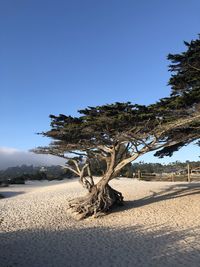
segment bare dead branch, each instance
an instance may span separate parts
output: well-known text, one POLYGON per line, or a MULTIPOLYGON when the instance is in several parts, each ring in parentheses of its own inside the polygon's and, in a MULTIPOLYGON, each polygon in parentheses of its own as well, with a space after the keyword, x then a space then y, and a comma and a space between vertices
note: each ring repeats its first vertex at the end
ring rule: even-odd
POLYGON ((73 172, 74 173, 79 176, 81 174, 76 171, 76 170, 69 166, 65 165, 60 165, 63 169, 67 169, 73 172))
POLYGON ((72 159, 72 161, 74 164, 76 168, 78 173, 81 173, 81 171, 79 167, 78 162, 74 159, 72 159))

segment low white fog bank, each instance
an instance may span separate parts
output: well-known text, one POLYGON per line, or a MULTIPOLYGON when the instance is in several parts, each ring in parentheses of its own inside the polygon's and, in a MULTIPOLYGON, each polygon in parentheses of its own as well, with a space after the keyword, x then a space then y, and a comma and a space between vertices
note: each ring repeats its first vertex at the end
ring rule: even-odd
POLYGON ((26 164, 27 165, 36 165, 34 166, 41 165, 55 165, 64 164, 65 160, 64 159, 49 155, 41 155, 35 154, 31 152, 18 150, 14 148, 2 147, 0 147, 0 169, 4 169, 10 167, 26 164))

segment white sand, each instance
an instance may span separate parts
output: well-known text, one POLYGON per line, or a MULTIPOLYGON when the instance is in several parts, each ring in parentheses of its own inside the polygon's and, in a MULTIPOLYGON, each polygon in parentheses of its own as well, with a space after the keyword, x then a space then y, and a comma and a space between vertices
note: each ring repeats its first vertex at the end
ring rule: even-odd
POLYGON ((75 221, 67 210, 67 200, 86 193, 76 180, 70 181, 46 182, 31 182, 27 185, 17 185, 0 189, 0 193, 8 197, 0 200, 0 267, 44 267, 48 266, 63 267, 89 266, 124 267, 167 266, 171 267, 182 266, 199 267, 200 265, 200 183, 190 183, 143 182, 124 178, 110 182, 115 189, 122 191, 126 202, 125 206, 106 216, 96 219, 91 218, 81 221, 75 221))

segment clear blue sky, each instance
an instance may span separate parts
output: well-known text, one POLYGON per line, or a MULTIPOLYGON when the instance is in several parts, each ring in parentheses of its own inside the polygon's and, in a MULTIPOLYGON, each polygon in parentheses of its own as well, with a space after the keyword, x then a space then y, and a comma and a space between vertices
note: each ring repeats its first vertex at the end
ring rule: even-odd
MULTIPOLYGON (((196 38, 200 30, 200 0, 170 0, 166 1, 158 0, 100 0, 1 0, 0 5, 0 115, 1 122, 0 131, 0 147, 10 147, 25 150, 41 145, 46 145, 50 141, 34 134, 49 129, 49 114, 57 114, 61 113, 75 115, 77 110, 85 107, 120 101, 129 101, 144 104, 152 103, 160 98, 169 95, 170 89, 167 84, 169 78, 167 54, 184 51, 183 40, 189 41, 196 38)), ((191 147, 178 154, 178 159, 198 160, 199 149, 191 147)), ((158 161, 148 156, 147 160, 158 161)))

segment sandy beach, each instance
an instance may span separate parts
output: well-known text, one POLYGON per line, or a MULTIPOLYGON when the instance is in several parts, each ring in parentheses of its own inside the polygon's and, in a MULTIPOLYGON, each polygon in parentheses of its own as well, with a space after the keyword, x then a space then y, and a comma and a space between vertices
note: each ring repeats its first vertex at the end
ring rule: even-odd
POLYGON ((0 267, 41 267, 50 266, 54 267, 102 266, 119 267, 167 266, 171 267, 176 266, 200 266, 200 183, 145 182, 132 179, 122 178, 113 180, 110 184, 124 194, 125 205, 98 219, 90 218, 78 222, 67 209, 68 205, 68 200, 87 193, 76 180, 71 180, 47 182, 29 182, 25 185, 13 185, 9 187, 0 189, 0 194, 5 196, 0 202, 0 267))

